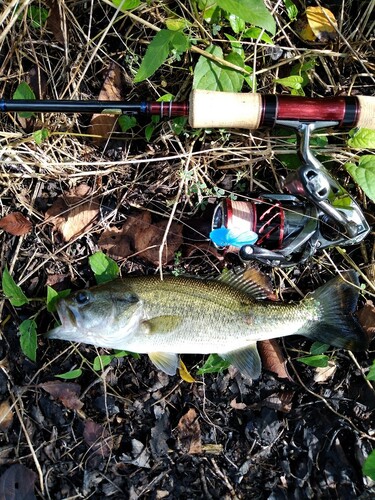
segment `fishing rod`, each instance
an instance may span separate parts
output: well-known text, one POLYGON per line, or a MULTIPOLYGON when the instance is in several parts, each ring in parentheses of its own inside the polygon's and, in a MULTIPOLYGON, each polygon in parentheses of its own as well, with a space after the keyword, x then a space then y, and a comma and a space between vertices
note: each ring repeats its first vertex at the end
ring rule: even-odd
POLYGON ((256 129, 260 127, 273 127, 281 120, 295 120, 311 122, 328 121, 337 122, 337 127, 361 127, 375 129, 375 96, 346 96, 319 98, 313 98, 285 95, 264 95, 256 93, 238 93, 210 91, 196 89, 191 92, 188 102, 167 102, 145 101, 139 103, 116 101, 82 100, 42 100, 0 99, 0 112, 63 113, 71 113, 108 114, 119 115, 123 114, 151 116, 155 115, 165 118, 169 118, 185 116, 189 118, 189 123, 192 128, 239 128, 256 129))

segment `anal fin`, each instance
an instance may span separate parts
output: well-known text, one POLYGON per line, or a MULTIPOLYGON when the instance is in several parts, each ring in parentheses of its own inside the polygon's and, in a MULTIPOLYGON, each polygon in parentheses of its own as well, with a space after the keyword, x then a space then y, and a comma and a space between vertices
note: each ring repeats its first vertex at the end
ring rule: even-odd
POLYGON ((231 351, 224 353, 218 353, 220 357, 227 361, 241 372, 241 374, 251 379, 256 379, 260 377, 262 367, 260 357, 257 348, 256 342, 253 342, 244 348, 239 349, 231 351))
POLYGON ((173 353, 158 352, 148 353, 150 359, 155 366, 160 370, 164 372, 169 375, 175 375, 180 364, 179 357, 177 354, 173 353))

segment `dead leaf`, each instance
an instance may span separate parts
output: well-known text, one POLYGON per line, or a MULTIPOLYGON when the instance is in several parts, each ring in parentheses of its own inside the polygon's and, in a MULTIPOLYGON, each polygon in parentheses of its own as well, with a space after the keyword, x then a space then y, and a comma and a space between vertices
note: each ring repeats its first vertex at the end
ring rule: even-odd
POLYGON ((337 369, 337 365, 333 360, 329 361, 327 367, 319 367, 315 368, 314 381, 321 384, 326 382, 332 378, 335 373, 337 369))
MULTIPOLYGON (((150 226, 146 232, 139 232, 135 239, 135 246, 137 251, 141 253, 141 257, 156 265, 159 263, 159 249, 168 223, 165 219, 150 226)), ((176 222, 172 222, 168 232, 166 245, 163 250, 162 260, 162 264, 165 265, 173 259, 175 253, 183 242, 182 231, 182 226, 176 222)))
POLYGON ((9 233, 15 236, 22 236, 29 233, 32 229, 33 225, 22 213, 18 212, 13 212, 0 219, 0 228, 9 233))
POLYGON ((33 471, 20 464, 15 464, 8 468, 0 477, 0 500, 36 500, 34 493, 34 484, 37 476, 33 471))
POLYGON ((194 408, 190 408, 186 414, 181 417, 178 424, 176 429, 177 433, 177 439, 182 450, 189 454, 198 454, 202 452, 201 433, 198 417, 197 413, 194 408))
POLYGON ((150 468, 150 453, 147 448, 143 443, 136 439, 131 439, 132 449, 132 454, 133 458, 128 455, 122 454, 121 461, 125 463, 134 465, 138 467, 145 468, 150 468))
POLYGON ((187 369, 187 368, 183 361, 180 358, 179 371, 179 372, 181 379, 189 383, 194 383, 195 381, 195 380, 187 369))
POLYGON ((258 342, 257 346, 262 359, 263 367, 268 370, 276 374, 279 378, 284 379, 292 380, 287 370, 286 365, 286 361, 281 349, 278 343, 275 339, 271 339, 258 342))
POLYGON ((269 396, 262 401, 261 406, 269 408, 286 413, 290 412, 292 405, 292 400, 294 395, 294 391, 280 391, 269 396))
POLYGON ((134 253, 134 247, 132 247, 133 242, 131 237, 127 233, 127 229, 124 230, 125 225, 121 228, 114 227, 104 230, 99 239, 98 244, 99 248, 105 251, 107 255, 115 259, 122 259, 127 257, 134 253))
POLYGON ((236 398, 235 398, 231 400, 230 405, 233 408, 237 410, 244 410, 248 407, 247 406, 245 403, 241 402, 237 402, 236 398))
POLYGON ((317 39, 321 42, 325 42, 337 39, 337 23, 334 14, 328 9, 320 6, 314 7, 310 6, 306 8, 306 15, 307 19, 312 31, 317 39))
POLYGON ((10 404, 8 400, 5 400, 0 403, 0 429, 2 432, 6 432, 12 424, 14 415, 10 404))
MULTIPOLYGON (((140 257, 156 265, 159 261, 159 250, 166 228, 168 222, 163 220, 153 224, 151 214, 147 211, 143 211, 138 214, 128 219, 124 225, 119 229, 115 228, 111 228, 103 232, 99 240, 98 245, 101 249, 106 251, 108 255, 114 258, 125 258, 135 253, 140 254, 140 257)), ((168 232, 167 243, 163 255, 163 265, 172 260, 176 251, 183 243, 182 230, 182 226, 176 222, 172 222, 168 232)))
POLYGON ((64 27, 63 20, 61 13, 62 4, 56 0, 46 0, 46 4, 50 7, 49 15, 47 21, 47 27, 52 33, 55 41, 61 44, 65 43, 64 27))
POLYGON ((50 394, 54 399, 60 400, 65 407, 69 409, 76 410, 81 410, 84 404, 79 399, 81 388, 79 384, 69 382, 57 381, 51 381, 45 383, 39 384, 38 387, 40 387, 50 394))
POLYGON ((113 446, 113 441, 108 432, 102 425, 98 424, 91 420, 86 420, 83 433, 83 437, 85 442, 90 448, 93 454, 102 456, 103 458, 108 457, 111 453, 113 446))
MULTIPOLYGON (((105 101, 109 100, 114 101, 122 101, 122 95, 121 91, 122 87, 122 79, 121 68, 113 62, 106 76, 98 98, 99 101, 105 101)), ((107 139, 116 128, 117 126, 117 115, 111 114, 93 114, 88 131, 88 133, 99 137, 93 138, 94 142, 99 143, 107 139)))
POLYGON ((68 192, 65 192, 63 196, 57 198, 51 207, 47 211, 45 215, 45 221, 52 223, 57 231, 61 234, 64 241, 67 242, 84 232, 90 229, 99 215, 99 203, 93 200, 83 201, 89 198, 92 189, 86 184, 82 184, 68 192))
POLYGON ((357 316, 360 323, 365 332, 368 336, 370 343, 375 336, 375 308, 374 304, 371 300, 367 300, 363 308, 358 311, 357 316))
POLYGON ((41 67, 37 65, 33 65, 29 71, 27 77, 27 82, 34 93, 37 99, 43 99, 46 97, 47 91, 48 80, 45 72, 41 68, 41 67))
POLYGON ((308 6, 305 12, 298 20, 296 24, 296 31, 303 40, 307 42, 320 42, 325 43, 336 40, 337 36, 337 22, 333 14, 329 9, 322 7, 314 7, 308 6))

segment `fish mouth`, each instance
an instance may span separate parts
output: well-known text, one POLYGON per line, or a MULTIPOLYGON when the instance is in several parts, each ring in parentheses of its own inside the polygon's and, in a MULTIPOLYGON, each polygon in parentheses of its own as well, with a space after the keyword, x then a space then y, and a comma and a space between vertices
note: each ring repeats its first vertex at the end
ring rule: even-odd
POLYGON ((69 329, 73 328, 77 328, 78 324, 77 323, 77 311, 63 300, 58 303, 56 308, 61 322, 63 327, 69 329))
POLYGON ((59 318, 61 325, 51 330, 45 334, 45 337, 51 339, 61 339, 65 340, 72 336, 76 333, 78 325, 77 322, 77 314, 75 310, 71 307, 63 300, 62 300, 57 303, 56 308, 59 318))

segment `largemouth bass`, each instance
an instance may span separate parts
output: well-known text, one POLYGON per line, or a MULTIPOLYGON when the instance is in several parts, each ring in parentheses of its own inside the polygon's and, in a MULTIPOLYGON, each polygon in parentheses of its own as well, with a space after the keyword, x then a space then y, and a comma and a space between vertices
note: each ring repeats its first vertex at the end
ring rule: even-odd
POLYGON ((196 354, 216 353, 239 369, 242 374, 250 378, 258 378, 261 371, 261 363, 256 345, 257 341, 292 335, 300 335, 338 347, 354 350, 366 349, 368 342, 366 335, 353 315, 358 301, 358 277, 354 271, 345 273, 345 280, 340 277, 336 277, 297 303, 286 304, 264 300, 268 293, 265 288, 246 279, 246 273, 226 273, 217 280, 204 280, 199 278, 167 276, 162 280, 157 276, 128 277, 76 292, 69 297, 58 301, 57 310, 62 324, 47 334, 48 338, 81 342, 105 348, 112 348, 139 353, 147 353, 157 368, 173 376, 179 366, 179 354, 185 353, 196 354))

